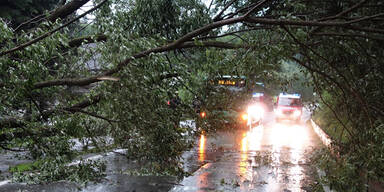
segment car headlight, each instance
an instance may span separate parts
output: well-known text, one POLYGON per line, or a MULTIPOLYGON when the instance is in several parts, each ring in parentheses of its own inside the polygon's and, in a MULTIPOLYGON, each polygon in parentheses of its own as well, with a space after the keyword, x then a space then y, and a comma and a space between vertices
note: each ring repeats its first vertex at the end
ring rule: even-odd
POLYGON ((301 111, 300 110, 296 110, 293 112, 293 116, 297 117, 301 115, 301 111))
POLYGON ((241 118, 243 118, 241 119, 245 121, 248 120, 248 114, 242 114, 241 118))
POLYGON ((264 109, 260 106, 256 106, 252 105, 254 106, 249 106, 248 109, 248 114, 252 117, 259 117, 263 116, 264 112, 264 109))
POLYGON ((278 108, 279 109, 276 109, 275 113, 277 113, 275 114, 279 116, 283 115, 283 110, 278 108))

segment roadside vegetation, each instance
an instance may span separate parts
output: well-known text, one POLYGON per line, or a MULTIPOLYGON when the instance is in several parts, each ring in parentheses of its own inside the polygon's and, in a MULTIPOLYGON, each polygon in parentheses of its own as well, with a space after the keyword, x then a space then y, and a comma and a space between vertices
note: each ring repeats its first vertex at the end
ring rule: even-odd
MULTIPOLYGON (((127 158, 147 162, 153 171, 161 174, 184 175, 180 161, 182 152, 193 146, 193 136, 198 135, 199 131, 178 126, 179 119, 197 117, 191 105, 194 98, 199 98, 203 103, 214 94, 206 82, 220 75, 243 75, 251 82, 262 82, 275 90, 284 85, 287 91, 300 89, 308 100, 319 105, 314 114, 314 119, 334 138, 339 157, 323 155, 322 162, 329 174, 328 182, 340 190, 359 191, 371 180, 384 181, 384 148, 382 144, 384 133, 384 109, 382 104, 384 91, 383 45, 384 37, 384 3, 379 0, 292 1, 272 0, 237 1, 213 0, 207 3, 197 0, 86 0, 74 1, 52 0, 46 3, 36 0, 3 3, 0 17, 0 147, 4 150, 18 150, 27 151, 33 159, 45 166, 37 166, 43 180, 50 181, 72 178, 64 165, 76 158, 78 151, 73 149, 72 139, 90 139, 90 145, 101 151, 108 150, 110 146, 103 144, 103 137, 113 138, 113 147, 127 149, 127 158), (174 109, 167 105, 167 101, 178 96, 182 101, 174 109), (89 11, 77 11, 88 2, 92 2, 89 11), (292 74, 305 74, 301 77, 283 72, 298 70, 292 74), (48 180, 43 173, 51 174, 48 180), (24 9, 33 10, 27 14, 24 9)), ((98 176, 103 170, 101 164, 85 162, 74 168, 74 180, 88 179, 86 172, 98 176)), ((215 132, 218 126, 210 126, 211 130, 204 130, 215 132)), ((220 102, 215 105, 226 105, 220 102)))

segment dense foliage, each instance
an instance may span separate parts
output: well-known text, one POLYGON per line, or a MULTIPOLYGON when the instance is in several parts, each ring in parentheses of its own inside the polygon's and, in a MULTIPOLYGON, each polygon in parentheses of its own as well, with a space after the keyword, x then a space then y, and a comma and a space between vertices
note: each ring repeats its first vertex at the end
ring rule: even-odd
MULTIPOLYGON (((74 150, 70 141, 76 138, 82 140, 92 138, 92 145, 101 150, 109 146, 101 141, 113 137, 113 147, 128 148, 128 157, 145 161, 156 171, 167 174, 180 174, 180 158, 183 151, 192 146, 196 129, 179 127, 179 119, 196 117, 191 105, 193 98, 200 98, 204 104, 207 99, 217 96, 207 84, 209 80, 223 74, 245 75, 250 82, 262 82, 276 89, 276 83, 284 83, 290 89, 298 89, 290 83, 282 80, 296 76, 283 73, 288 68, 281 69, 281 64, 296 62, 306 74, 296 79, 304 85, 299 87, 304 92, 312 92, 304 86, 313 87, 320 104, 317 121, 323 126, 331 125, 336 131, 334 137, 341 155, 340 160, 335 164, 350 167, 344 174, 329 174, 337 177, 329 180, 342 190, 354 181, 337 183, 340 177, 364 176, 369 179, 383 180, 383 160, 380 156, 384 149, 382 145, 383 131, 383 64, 383 4, 380 0, 370 1, 345 0, 329 1, 283 1, 279 0, 249 1, 231 1, 215 0, 207 5, 197 0, 102 0, 94 1, 93 20, 89 21, 74 17, 77 10, 88 1, 70 1, 56 9, 32 24, 24 24, 25 30, 17 30, 16 25, 8 24, 10 20, 20 22, 18 16, 2 16, 0 23, 0 147, 7 150, 28 150, 34 158, 56 163, 51 157, 60 157, 60 163, 64 164, 74 158, 74 150), (182 102, 174 109, 168 106, 166 101, 179 96, 182 102)), ((32 1, 26 1, 40 13, 42 5, 32 1)), ((221 105, 227 100, 222 97, 214 107, 221 105)), ((53 6, 46 4, 43 9, 53 10, 53 6)), ((14 1, 19 8, 22 4, 18 1, 14 1)), ((61 179, 52 175, 52 180, 61 179)))
POLYGON ((37 21, 39 17, 42 18, 46 12, 51 10, 58 6, 61 1, 59 0, 17 0, 7 1, 8 0, 0 2, 0 17, 4 19, 9 22, 10 26, 17 27, 24 22, 33 18, 37 21))

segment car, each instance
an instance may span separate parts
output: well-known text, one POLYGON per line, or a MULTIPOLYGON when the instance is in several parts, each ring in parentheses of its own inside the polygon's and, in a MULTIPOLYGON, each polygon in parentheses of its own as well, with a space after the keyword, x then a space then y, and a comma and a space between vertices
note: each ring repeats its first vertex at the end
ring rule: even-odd
POLYGON ((248 125, 250 129, 254 127, 255 126, 260 125, 264 116, 264 113, 267 109, 267 107, 264 100, 265 94, 260 92, 256 92, 252 93, 252 98, 249 105, 247 110, 248 116, 248 125))
POLYGON ((275 117, 277 122, 279 122, 283 120, 289 120, 297 122, 300 122, 302 113, 302 109, 303 105, 302 104, 301 95, 296 93, 294 94, 280 93, 277 99, 275 111, 275 117))

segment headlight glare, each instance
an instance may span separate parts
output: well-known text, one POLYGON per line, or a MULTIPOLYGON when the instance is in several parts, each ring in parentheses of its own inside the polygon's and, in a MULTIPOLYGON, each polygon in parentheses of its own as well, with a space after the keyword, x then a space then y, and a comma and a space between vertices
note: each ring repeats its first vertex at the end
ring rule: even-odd
POLYGON ((248 109, 248 114, 253 117, 259 117, 263 116, 264 112, 264 110, 261 106, 253 105, 254 106, 249 106, 248 109))
POLYGON ((299 110, 295 110, 293 114, 293 116, 297 117, 301 115, 301 111, 299 110))
POLYGON ((277 113, 275 114, 279 116, 283 115, 283 110, 279 108, 277 109, 276 109, 275 113, 277 113))

